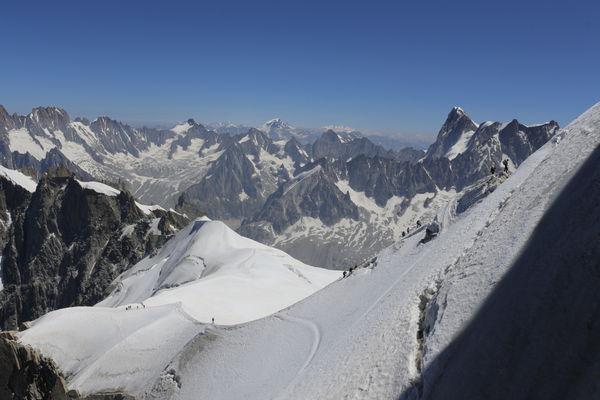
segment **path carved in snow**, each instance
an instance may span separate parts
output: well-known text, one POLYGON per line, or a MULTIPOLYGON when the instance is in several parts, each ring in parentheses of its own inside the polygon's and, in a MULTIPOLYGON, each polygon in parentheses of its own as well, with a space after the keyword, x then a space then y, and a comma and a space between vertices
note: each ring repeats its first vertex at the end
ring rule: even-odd
MULTIPOLYGON (((496 230, 509 234, 512 246, 502 258, 504 265, 488 278, 487 287, 473 289, 478 295, 463 299, 454 299, 456 314, 446 320, 465 321, 517 255, 553 198, 600 141, 600 105, 596 105, 567 128, 561 136, 551 141, 527 159, 509 179, 479 204, 447 226, 438 238, 424 245, 417 244, 423 235, 410 236, 397 249, 391 248, 382 253, 374 270, 364 270, 332 285, 277 315, 244 325, 217 331, 210 339, 201 336, 188 344, 170 366, 179 376, 180 388, 168 388, 159 379, 152 393, 160 398, 191 399, 199 398, 222 399, 244 398, 253 399, 371 399, 396 398, 419 378, 419 363, 422 347, 416 337, 422 312, 419 307, 420 295, 444 278, 446 272, 464 264, 475 253, 488 250, 494 244, 478 243, 486 231, 504 214, 506 220, 524 225, 513 234, 509 226, 494 226, 496 230), (465 301, 464 315, 460 315, 460 301, 465 301), (545 179, 530 179, 542 173, 545 179)), ((461 326, 446 327, 445 339, 451 338, 461 326)), ((453 217, 445 213, 441 215, 443 225, 447 225, 453 217)))

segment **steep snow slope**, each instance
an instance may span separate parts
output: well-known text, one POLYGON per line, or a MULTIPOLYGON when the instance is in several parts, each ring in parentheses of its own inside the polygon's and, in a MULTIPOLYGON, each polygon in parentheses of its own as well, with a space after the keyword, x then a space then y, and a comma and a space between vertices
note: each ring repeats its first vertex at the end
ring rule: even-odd
POLYGON ((6 178, 15 184, 25 189, 31 193, 35 192, 37 184, 32 178, 18 171, 1 166, 0 167, 0 175, 6 178))
POLYGON ((578 119, 561 134, 527 159, 513 175, 493 193, 442 231, 440 237, 424 245, 417 244, 423 233, 412 236, 380 255, 376 269, 363 271, 332 285, 291 308, 275 315, 235 329, 223 329, 209 336, 200 335, 186 346, 168 368, 178 375, 178 386, 166 376, 157 381, 152 393, 159 398, 193 399, 198 398, 224 399, 235 398, 329 399, 352 398, 396 398, 420 378, 423 352, 423 304, 444 279, 444 272, 471 266, 474 275, 483 267, 496 271, 472 282, 469 286, 449 300, 454 304, 451 315, 443 314, 449 326, 430 327, 442 332, 442 338, 453 337, 517 257, 541 217, 574 173, 600 142, 600 103, 578 119), (495 255, 493 265, 470 264, 472 260, 487 254, 495 255), (491 231, 496 241, 482 241, 491 231), (496 247, 502 241, 501 251, 496 247))
POLYGON ((509 201, 490 227, 481 233, 474 250, 444 274, 436 291, 424 310, 423 370, 421 382, 406 397, 417 394, 422 399, 587 399, 600 397, 600 326, 598 322, 600 269, 600 105, 581 116, 564 131, 555 155, 546 159, 522 187, 511 195, 519 201, 509 201), (548 188, 548 193, 528 188, 548 188), (515 257, 514 247, 521 248, 515 257), (582 165, 581 159, 591 153, 582 165))
POLYGON ((269 315, 306 297, 340 277, 338 272, 308 266, 277 250, 240 236, 221 222, 201 218, 195 221, 166 244, 156 256, 146 258, 118 278, 116 283, 117 287, 99 306, 115 307, 132 303, 143 303, 148 306, 182 303, 183 309, 199 321, 208 322, 214 317, 217 324, 225 325, 242 323, 269 315))

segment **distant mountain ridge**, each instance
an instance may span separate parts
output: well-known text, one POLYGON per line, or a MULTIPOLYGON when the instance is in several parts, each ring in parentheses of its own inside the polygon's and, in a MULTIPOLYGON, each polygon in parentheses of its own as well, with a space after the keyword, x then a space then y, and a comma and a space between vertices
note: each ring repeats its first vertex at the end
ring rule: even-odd
POLYGON ((515 121, 505 124, 488 122, 476 125, 460 107, 451 110, 435 141, 426 152, 409 148, 397 151, 386 148, 355 132, 327 130, 307 144, 303 131, 275 118, 259 129, 253 128, 237 133, 227 125, 212 129, 190 119, 169 129, 135 128, 106 117, 93 120, 71 119, 65 111, 56 107, 39 107, 26 116, 10 115, 0 107, 0 160, 5 167, 22 169, 39 178, 51 169, 69 171, 83 180, 96 180, 122 183, 141 201, 175 208, 191 217, 204 214, 223 220, 247 236, 281 248, 297 258, 310 264, 341 268, 375 252, 392 242, 418 219, 431 217, 443 202, 488 176, 492 165, 499 167, 505 158, 513 169, 551 137, 559 126, 555 122, 529 127, 515 121), (322 169, 313 175, 304 173, 318 167, 322 169), (286 190, 294 182, 295 190, 286 190), (306 174, 311 179, 298 179, 306 174))
POLYGON ((507 124, 487 122, 479 125, 472 121, 462 109, 457 107, 451 110, 437 137, 424 156, 406 161, 389 156, 374 144, 354 153, 353 144, 344 146, 344 141, 333 131, 326 132, 313 146, 313 153, 325 156, 318 161, 305 165, 295 179, 294 190, 286 190, 281 187, 270 195, 262 209, 253 217, 245 220, 240 228, 242 234, 278 246, 293 256, 315 265, 326 265, 344 268, 374 254, 398 240, 403 232, 415 227, 417 220, 425 223, 433 218, 446 206, 446 214, 461 212, 492 191, 504 180, 497 175, 491 177, 490 171, 493 165, 500 172, 503 160, 507 160, 512 171, 531 154, 551 138, 558 130, 558 124, 554 122, 528 127, 514 120, 507 124), (358 207, 358 211, 348 207, 348 202, 358 207), (329 210, 326 214, 316 210, 329 210))

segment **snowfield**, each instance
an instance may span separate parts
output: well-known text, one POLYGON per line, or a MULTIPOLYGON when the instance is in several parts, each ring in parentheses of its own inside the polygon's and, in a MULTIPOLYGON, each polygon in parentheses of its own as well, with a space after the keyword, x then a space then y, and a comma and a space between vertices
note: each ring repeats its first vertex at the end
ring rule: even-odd
POLYGON ((270 315, 306 297, 340 277, 340 272, 311 267, 296 260, 281 251, 240 236, 221 222, 200 218, 181 231, 161 249, 156 256, 146 258, 117 278, 115 290, 97 306, 113 307, 142 302, 147 306, 181 303, 183 309, 198 321, 210 323, 214 317, 216 325, 230 325, 243 323, 270 315))
MULTIPOLYGON (((69 385, 83 394, 117 391, 139 394, 148 389, 172 358, 197 334, 205 331, 214 317, 216 326, 238 324, 270 315, 306 297, 341 277, 340 272, 308 266, 277 250, 240 236, 221 222, 200 218, 178 233, 155 256, 145 258, 114 281, 115 290, 103 301, 94 307, 75 307, 54 311, 33 322, 32 327, 21 333, 21 340, 38 348, 55 360, 69 378, 69 385)), ((93 184, 94 189, 103 190, 107 189, 93 184)))
MULTIPOLYGON (((240 237, 216 222, 197 221, 181 232, 155 256, 144 260, 117 279, 115 291, 98 307, 66 309, 52 312, 34 322, 31 328, 21 333, 21 340, 55 359, 67 376, 69 385, 84 394, 114 391, 150 399, 363 399, 444 398, 444 393, 434 393, 436 381, 443 382, 443 362, 453 359, 442 357, 529 244, 533 232, 562 191, 600 144, 600 103, 587 111, 521 164, 514 174, 481 202, 457 217, 450 208, 443 208, 437 218, 443 223, 439 237, 422 245, 423 230, 415 232, 381 252, 373 269, 358 269, 349 277, 336 281, 338 275, 308 267, 281 252, 240 237), (242 325, 209 327, 198 323, 214 316, 217 323, 234 323, 265 317, 242 325), (259 281, 267 279, 281 288, 267 293, 259 281), (307 298, 286 309, 282 309, 303 297, 307 298), (306 296, 333 281, 326 288, 306 296)), ((531 328, 526 317, 510 327, 515 330, 531 328)), ((544 368, 542 363, 520 371, 526 380, 532 370, 544 368)), ((470 385, 479 389, 478 380, 460 381, 464 390, 470 385)), ((451 372, 459 377, 464 364, 455 364, 451 372)), ((496 351, 498 355, 509 350, 510 341, 496 351)), ((517 296, 510 296, 504 307, 518 302, 517 296)), ((536 397, 536 392, 524 392, 519 398, 536 397)), ((502 318, 506 321, 512 309, 504 308, 502 318)), ((487 373, 487 380, 497 378, 495 373, 487 373)), ((527 352, 527 343, 516 351, 527 352)), ((531 390, 542 387, 533 381, 531 390)), ((536 248, 536 253, 544 253, 546 248, 536 248)), ((598 221, 590 221, 597 232, 598 221)), ((462 353, 448 353, 455 359, 462 353)))
POLYGON ((0 166, 0 175, 1 175, 16 185, 21 187, 31 193, 35 192, 37 184, 32 178, 24 174, 19 171, 0 166))

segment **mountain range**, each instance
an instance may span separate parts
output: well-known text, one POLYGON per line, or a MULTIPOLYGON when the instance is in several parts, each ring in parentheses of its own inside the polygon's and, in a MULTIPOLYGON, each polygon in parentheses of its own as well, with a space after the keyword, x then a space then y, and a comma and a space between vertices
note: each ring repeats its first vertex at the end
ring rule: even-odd
MULTIPOLYGON (((419 399, 594 398, 597 394, 598 357, 597 286, 600 281, 598 228, 600 103, 560 130, 554 122, 529 127, 518 123, 473 122, 461 108, 452 109, 434 144, 416 160, 400 161, 385 154, 352 154, 352 141, 327 133, 325 150, 342 152, 298 165, 290 176, 284 177, 253 219, 244 219, 240 229, 261 224, 284 233, 304 219, 312 222, 313 238, 319 223, 331 227, 363 217, 368 208, 386 210, 392 198, 399 202, 401 218, 422 220, 384 249, 344 273, 312 267, 279 250, 241 236, 225 224, 202 217, 190 220, 178 212, 137 202, 128 192, 97 181, 84 181, 61 170, 45 173, 38 182, 14 169, 0 169, 0 184, 5 188, 3 277, 8 277, 0 298, 28 308, 8 307, 10 328, 19 325, 21 331, 0 333, 0 394, 23 393, 31 398, 134 399, 324 398, 419 399)), ((222 154, 249 153, 269 145, 257 130, 236 138, 222 154)), ((234 172, 244 171, 245 162, 234 172)))
MULTIPOLYGON (((427 220, 451 197, 464 207, 482 185, 481 181, 489 178, 492 165, 500 169, 502 160, 508 160, 512 170, 554 134, 559 127, 554 121, 536 126, 526 126, 514 120, 509 123, 487 122, 476 125, 460 107, 451 110, 435 141, 426 152, 410 148, 388 149, 355 132, 327 130, 311 142, 297 129, 278 119, 271 120, 260 129, 251 128, 239 134, 224 127, 208 128, 192 119, 168 129, 135 128, 106 117, 100 117, 92 121, 70 118, 66 111, 56 107, 39 107, 26 116, 10 115, 0 106, 0 160, 5 167, 19 169, 38 179, 48 172, 65 176, 72 173, 80 179, 108 182, 129 192, 142 202, 174 208, 190 217, 205 215, 224 221, 244 235, 285 250, 302 261, 331 268, 346 268, 369 257, 396 240, 420 219, 427 220), (468 192, 468 199, 460 199, 468 192)), ((489 191, 494 182, 483 186, 489 191)))

